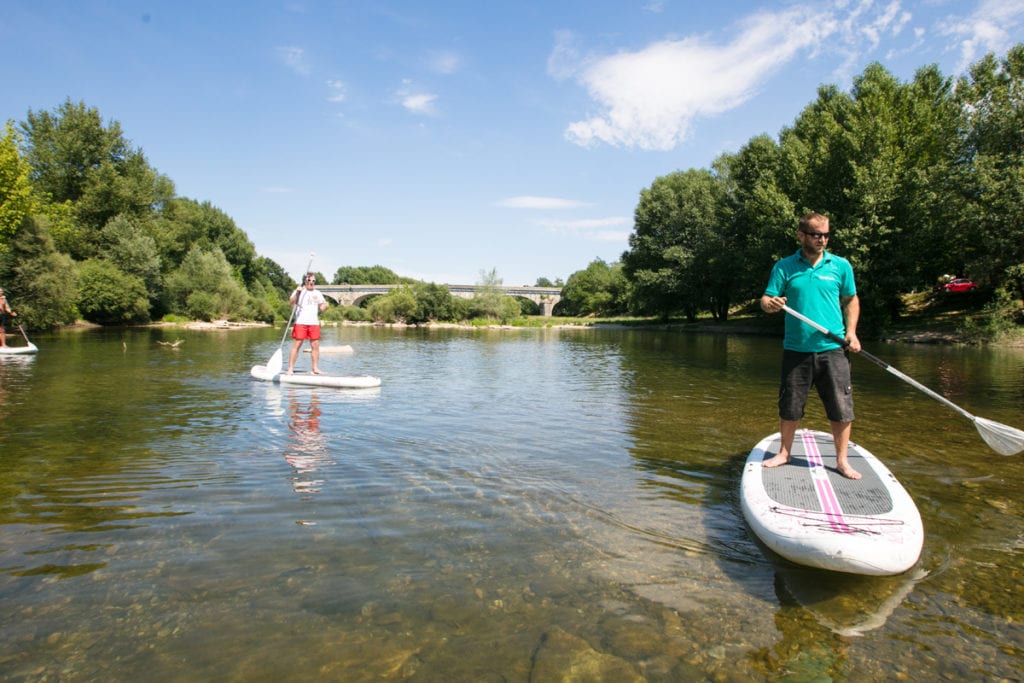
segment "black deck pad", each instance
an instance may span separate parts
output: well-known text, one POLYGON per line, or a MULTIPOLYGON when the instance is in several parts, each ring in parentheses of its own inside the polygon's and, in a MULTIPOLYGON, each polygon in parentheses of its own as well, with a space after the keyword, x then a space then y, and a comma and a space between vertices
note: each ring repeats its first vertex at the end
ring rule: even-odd
MULTIPOLYGON (((849 515, 881 515, 889 513, 894 506, 884 483, 853 442, 849 445, 848 456, 850 465, 862 475, 861 480, 850 480, 837 472, 834 446, 831 439, 817 438, 816 443, 829 480, 843 513, 849 515)), ((762 468, 762 480, 767 494, 781 505, 793 508, 819 512, 823 511, 811 473, 811 467, 802 437, 799 431, 794 442, 789 464, 773 468, 762 468)), ((768 459, 777 453, 781 442, 774 440, 764 458, 768 459)))

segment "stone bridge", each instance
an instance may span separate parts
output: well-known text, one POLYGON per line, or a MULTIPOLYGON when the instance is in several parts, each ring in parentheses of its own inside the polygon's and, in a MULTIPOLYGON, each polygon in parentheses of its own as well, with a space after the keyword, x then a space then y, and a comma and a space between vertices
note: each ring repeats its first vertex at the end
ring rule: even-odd
MULTIPOLYGON (((554 305, 561 300, 561 287, 533 287, 458 285, 445 285, 451 295, 469 299, 473 298, 477 290, 492 288, 499 290, 509 296, 525 298, 537 304, 543 316, 551 316, 554 305)), ((360 285, 340 284, 338 285, 317 285, 317 289, 337 304, 347 306, 358 305, 368 297, 385 294, 396 288, 409 285, 390 284, 378 285, 360 285)))

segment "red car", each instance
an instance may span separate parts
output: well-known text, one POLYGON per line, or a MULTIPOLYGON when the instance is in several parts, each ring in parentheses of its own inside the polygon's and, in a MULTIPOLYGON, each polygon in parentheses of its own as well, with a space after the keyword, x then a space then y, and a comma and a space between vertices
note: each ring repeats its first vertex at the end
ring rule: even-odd
POLYGON ((972 280, 965 278, 959 278, 950 281, 943 285, 942 289, 947 292, 968 292, 977 289, 978 285, 972 280))

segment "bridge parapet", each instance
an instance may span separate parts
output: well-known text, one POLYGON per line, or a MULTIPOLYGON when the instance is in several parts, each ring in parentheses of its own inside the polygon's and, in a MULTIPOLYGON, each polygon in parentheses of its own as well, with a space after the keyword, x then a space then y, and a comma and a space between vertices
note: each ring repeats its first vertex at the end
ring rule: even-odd
MULTIPOLYGON (((507 295, 529 299, 540 306, 542 315, 551 317, 554 305, 561 300, 561 288, 555 287, 498 286, 470 285, 456 285, 442 284, 454 296, 471 300, 480 289, 496 288, 507 295)), ((397 284, 369 285, 339 284, 335 285, 318 285, 317 289, 338 304, 348 306, 357 305, 370 296, 385 294, 396 288, 406 286, 397 284)))

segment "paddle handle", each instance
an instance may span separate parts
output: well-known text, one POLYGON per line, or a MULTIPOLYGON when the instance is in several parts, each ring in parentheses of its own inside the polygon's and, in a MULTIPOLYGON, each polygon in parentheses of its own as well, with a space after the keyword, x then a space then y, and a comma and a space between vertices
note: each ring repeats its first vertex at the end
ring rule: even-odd
MULTIPOLYGON (((951 408, 973 421, 975 416, 936 392, 906 375, 882 360, 862 349, 858 354, 938 401, 951 408)), ((849 348, 849 342, 813 320, 784 304, 782 308, 785 312, 811 326, 845 348, 849 348)))

